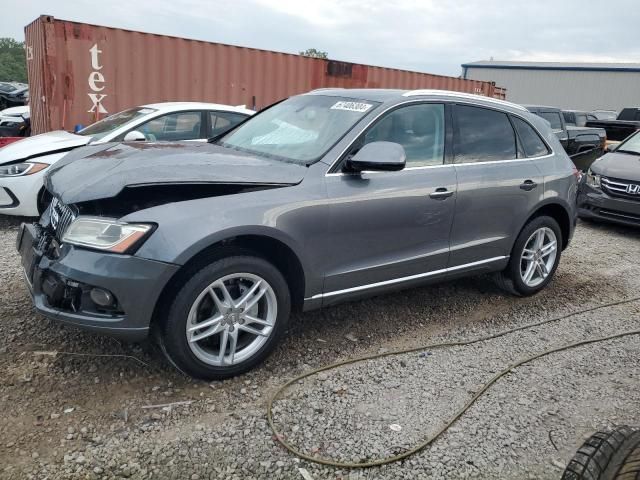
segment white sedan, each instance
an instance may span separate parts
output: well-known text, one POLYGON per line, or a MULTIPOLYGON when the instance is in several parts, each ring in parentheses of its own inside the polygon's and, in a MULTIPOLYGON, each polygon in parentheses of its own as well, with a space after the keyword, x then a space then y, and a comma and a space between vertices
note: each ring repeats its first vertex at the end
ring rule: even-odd
POLYGON ((0 148, 0 214, 27 216, 39 216, 45 206, 43 202, 43 179, 49 166, 73 149, 90 144, 125 141, 195 141, 210 138, 228 130, 254 113, 246 108, 215 104, 188 102, 173 102, 145 105, 126 110, 107 117, 75 133, 55 131, 23 139, 0 148))
POLYGON ((12 126, 18 123, 22 123, 25 117, 29 116, 29 106, 17 106, 9 108, 0 111, 0 126, 12 126))

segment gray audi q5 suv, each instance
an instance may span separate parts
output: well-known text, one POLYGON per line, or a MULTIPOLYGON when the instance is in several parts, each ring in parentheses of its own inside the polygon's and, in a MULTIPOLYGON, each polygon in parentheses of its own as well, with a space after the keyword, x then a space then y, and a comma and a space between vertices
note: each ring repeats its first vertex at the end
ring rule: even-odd
POLYGON ((292 97, 259 113, 222 136, 201 144, 103 144, 74 151, 52 167, 45 183, 51 204, 38 223, 23 225, 17 243, 36 309, 46 316, 90 330, 138 340, 154 332, 168 358, 179 369, 195 377, 217 379, 239 374, 261 362, 283 336, 292 309, 310 310, 339 302, 463 276, 493 272, 501 285, 515 295, 532 295, 548 285, 575 228, 577 179, 575 169, 547 123, 520 106, 488 98, 445 91, 356 90, 328 89, 292 97))

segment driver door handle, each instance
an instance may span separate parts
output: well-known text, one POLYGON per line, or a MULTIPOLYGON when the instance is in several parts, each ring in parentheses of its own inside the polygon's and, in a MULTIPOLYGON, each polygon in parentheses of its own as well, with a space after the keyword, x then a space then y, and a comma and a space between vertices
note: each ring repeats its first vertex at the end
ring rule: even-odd
POLYGON ((454 192, 448 190, 444 187, 438 187, 434 192, 429 195, 430 198, 435 199, 442 200, 447 198, 453 195, 454 192))
POLYGON ((520 189, 522 189, 526 191, 530 191, 536 188, 537 187, 537 183, 536 183, 531 180, 527 180, 520 184, 520 189))

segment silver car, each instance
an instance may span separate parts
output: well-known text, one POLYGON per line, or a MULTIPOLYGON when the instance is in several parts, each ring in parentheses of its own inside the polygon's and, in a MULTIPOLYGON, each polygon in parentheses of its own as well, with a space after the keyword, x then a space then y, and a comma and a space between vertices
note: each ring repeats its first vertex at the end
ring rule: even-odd
POLYGON ((339 302, 463 276, 493 272, 499 283, 514 295, 534 295, 550 282, 575 229, 577 173, 548 123, 519 106, 494 99, 445 91, 356 90, 324 89, 290 98, 257 114, 224 135, 198 145, 133 143, 97 145, 74 151, 53 166, 44 183, 53 201, 37 224, 23 226, 17 242, 36 309, 47 316, 87 329, 136 340, 154 332, 168 358, 178 369, 197 377, 215 380, 244 372, 262 361, 282 338, 292 309, 310 310, 339 302))

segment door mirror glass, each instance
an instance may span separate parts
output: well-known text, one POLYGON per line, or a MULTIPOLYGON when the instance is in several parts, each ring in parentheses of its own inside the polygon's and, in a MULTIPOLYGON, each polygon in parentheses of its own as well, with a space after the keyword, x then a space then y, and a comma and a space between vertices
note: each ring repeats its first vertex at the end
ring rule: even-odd
POLYGON ((346 165, 346 170, 353 172, 361 172, 366 170, 377 171, 398 171, 403 169, 406 164, 406 155, 403 146, 397 143, 382 141, 376 141, 364 145, 354 156, 347 160, 346 165))
POLYGON ((146 138, 144 134, 136 130, 134 130, 127 133, 124 138, 123 141, 127 142, 142 141, 146 141, 146 138))

